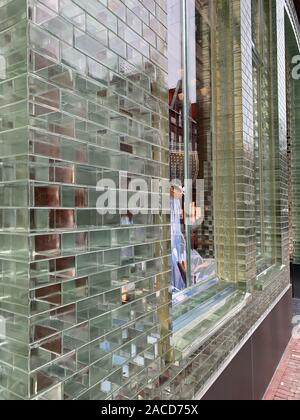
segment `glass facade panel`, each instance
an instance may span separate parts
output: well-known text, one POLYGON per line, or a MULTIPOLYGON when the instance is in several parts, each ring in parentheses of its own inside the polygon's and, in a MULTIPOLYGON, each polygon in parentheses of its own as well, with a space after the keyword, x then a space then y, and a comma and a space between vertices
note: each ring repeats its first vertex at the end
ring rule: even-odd
POLYGON ((300 94, 299 81, 299 68, 298 64, 299 52, 299 47, 292 25, 287 14, 285 15, 287 48, 286 49, 286 68, 287 90, 286 96, 287 102, 287 128, 289 168, 289 209, 290 255, 291 262, 296 265, 300 263, 299 218, 299 187, 298 183, 299 177, 299 145, 300 125, 298 119, 300 94))
MULTIPOLYGON (((230 265, 229 255, 216 257, 215 234, 216 226, 222 222, 220 214, 215 214, 214 201, 214 187, 219 188, 219 179, 213 174, 217 167, 219 151, 215 152, 216 142, 213 136, 213 110, 212 91, 213 77, 211 65, 212 61, 212 24, 215 7, 211 2, 207 1, 201 3, 192 1, 182 2, 177 1, 169 5, 169 46, 174 39, 173 34, 176 27, 178 49, 169 48, 169 69, 170 139, 171 159, 170 163, 171 181, 171 202, 172 238, 173 284, 173 327, 175 347, 184 355, 189 354, 219 323, 243 302, 244 294, 237 287, 234 276, 225 278, 222 274, 221 264, 230 265)), ((228 189, 228 180, 224 178, 224 187, 228 189)), ((225 243, 223 249, 229 248, 229 244, 225 243)))
MULTIPOLYGON (((291 107, 286 107, 285 9, 290 12, 291 3, 283 0, 167 0, 0 0, 0 395, 0 399, 121 400, 200 399, 207 383, 235 352, 240 343, 289 287, 288 224, 287 129, 297 138, 291 107)), ((298 231, 294 228, 293 243, 296 257, 298 231)), ((290 174, 297 174, 296 157, 290 166, 290 174)), ((296 87, 290 83, 287 90, 297 99, 296 87)), ((291 225, 295 226, 297 209, 295 205, 291 225)), ((298 151, 295 140, 289 149, 298 151)), ((297 183, 291 188, 296 197, 297 183)))
POLYGON ((260 274, 274 265, 276 261, 275 248, 275 240, 276 212, 275 208, 274 145, 272 106, 274 100, 272 92, 272 80, 269 75, 273 65, 272 60, 272 4, 268 1, 252 1, 253 27, 253 41, 254 49, 253 53, 254 59, 253 69, 254 127, 255 172, 256 176, 255 182, 256 210, 256 242, 257 274, 260 274))
POLYGON ((169 215, 162 212, 162 204, 170 194, 164 185, 168 175, 168 118, 165 55, 166 47, 165 2, 153 2, 154 9, 139 2, 100 2, 95 0, 21 1, 0 1, 1 113, 1 245, 0 249, 1 283, 0 289, 1 345, 0 359, 1 367, 0 393, 2 398, 68 399, 133 398, 148 381, 151 371, 168 359, 169 345, 169 288, 170 277, 169 254, 169 215), (141 201, 145 202, 146 214, 135 213, 133 207, 141 201), (140 375, 140 380, 135 387, 131 379, 140 375), (137 24, 137 32, 132 25, 132 18, 137 24), (146 36, 138 31, 139 24, 146 36))

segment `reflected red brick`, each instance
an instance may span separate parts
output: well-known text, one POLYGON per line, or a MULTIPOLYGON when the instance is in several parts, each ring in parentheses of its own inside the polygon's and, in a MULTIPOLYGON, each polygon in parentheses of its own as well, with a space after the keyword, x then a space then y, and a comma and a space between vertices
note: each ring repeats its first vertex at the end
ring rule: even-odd
POLYGON ((58 235, 40 235, 35 237, 35 250, 37 253, 41 252, 59 250, 60 248, 60 236, 58 235))
POLYGON ((79 188, 75 190, 75 206, 81 208, 83 208, 87 206, 87 192, 86 190, 82 188, 80 190, 79 188))
POLYGON ((34 192, 35 202, 35 206, 38 207, 59 207, 60 205, 60 189, 57 185, 57 187, 35 187, 34 192))
POLYGON ((52 285, 39 289, 36 290, 36 298, 44 301, 50 303, 57 305, 61 305, 62 303, 61 289, 61 285, 59 284, 54 284, 56 285, 52 285))
POLYGON ((74 229, 75 227, 75 211, 73 210, 56 210, 55 213, 55 225, 56 229, 74 229))
POLYGON ((75 173, 74 166, 72 165, 68 166, 56 166, 55 171, 55 178, 54 176, 55 182, 57 182, 69 184, 74 184, 75 180, 75 173))

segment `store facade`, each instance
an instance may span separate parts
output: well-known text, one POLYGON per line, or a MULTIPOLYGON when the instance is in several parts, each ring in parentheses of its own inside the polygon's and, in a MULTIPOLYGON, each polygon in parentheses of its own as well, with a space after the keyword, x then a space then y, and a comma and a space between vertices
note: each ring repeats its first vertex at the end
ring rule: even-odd
POLYGON ((295 76, 295 56, 299 55, 300 29, 294 2, 279 0, 0 0, 0 236, 0 399, 84 400, 227 399, 261 399, 291 335, 290 259, 297 265, 297 114, 298 86, 295 76))

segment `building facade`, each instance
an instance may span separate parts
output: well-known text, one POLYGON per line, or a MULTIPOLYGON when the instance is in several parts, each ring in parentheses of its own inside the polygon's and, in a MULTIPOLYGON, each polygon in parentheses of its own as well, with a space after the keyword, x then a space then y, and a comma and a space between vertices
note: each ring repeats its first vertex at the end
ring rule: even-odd
POLYGON ((295 56, 299 55, 300 28, 294 1, 285 0, 0 0, 0 340, 0 400, 165 400, 209 398, 214 395, 225 370, 235 384, 231 397, 240 397, 239 355, 252 344, 242 363, 252 366, 248 398, 261 399, 289 338, 291 309, 290 258, 298 264, 298 121, 299 83, 295 75, 295 56), (174 255, 170 209, 170 176, 181 183, 181 243, 174 255), (265 380, 254 379, 268 351, 271 361, 262 371, 265 380), (181 276, 183 288, 174 290, 174 275, 181 276), (274 330, 259 335, 270 321, 274 330))

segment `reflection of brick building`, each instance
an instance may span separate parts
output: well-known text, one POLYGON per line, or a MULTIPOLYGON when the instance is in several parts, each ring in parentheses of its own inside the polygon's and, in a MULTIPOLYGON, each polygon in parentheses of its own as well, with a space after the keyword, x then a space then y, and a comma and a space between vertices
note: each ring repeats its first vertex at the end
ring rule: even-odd
POLYGON ((198 243, 198 249, 201 255, 206 258, 214 258, 214 241, 213 218, 213 185, 212 144, 211 121, 211 45, 211 36, 210 21, 209 17, 210 13, 211 2, 207 0, 197 1, 195 10, 196 28, 196 98, 197 106, 194 119, 197 121, 197 126, 198 134, 197 143, 199 159, 199 178, 204 180, 204 200, 205 206, 204 221, 197 233, 198 243))
POLYGON ((286 94, 287 102, 287 140, 288 162, 288 167, 289 199, 289 239, 290 237, 289 246, 290 257, 293 261, 294 251, 293 223, 293 198, 292 159, 292 145, 296 139, 294 139, 295 133, 295 116, 293 110, 295 99, 293 81, 290 75, 290 67, 291 57, 286 53, 286 57, 287 61, 286 63, 287 81, 287 96, 286 94))
MULTIPOLYGON (((183 101, 182 82, 178 81, 177 88, 169 90, 170 120, 170 157, 171 161, 170 170, 170 179, 179 179, 184 186, 184 161, 183 124, 184 124, 183 117, 183 101)), ((199 166, 199 162, 196 143, 197 143, 197 124, 193 117, 196 104, 192 104, 192 117, 190 121, 190 136, 191 140, 190 145, 190 165, 191 175, 194 180, 196 180, 198 176, 199 166)))
MULTIPOLYGON (((195 10, 196 28, 196 59, 195 64, 197 77, 191 89, 191 95, 196 101, 191 105, 190 146, 191 153, 190 162, 191 175, 194 180, 199 179, 204 179, 204 200, 205 204, 204 215, 204 221, 200 228, 192 230, 192 243, 194 248, 198 249, 202 256, 208 258, 214 258, 213 206, 213 183, 212 152, 211 123, 211 91, 210 28, 208 22, 209 4, 207 1, 198 4, 195 10)), ((184 173, 183 114, 183 101, 182 82, 179 81, 176 88, 169 90, 170 120, 170 146, 171 158, 170 173, 171 179, 178 178, 184 181, 184 173)), ((196 203, 196 191, 194 188, 193 195, 193 199, 196 203)))

